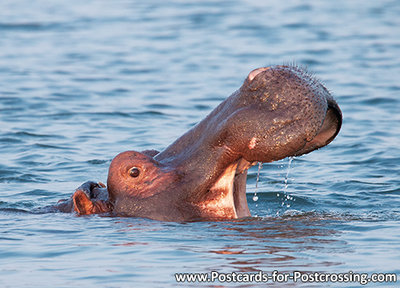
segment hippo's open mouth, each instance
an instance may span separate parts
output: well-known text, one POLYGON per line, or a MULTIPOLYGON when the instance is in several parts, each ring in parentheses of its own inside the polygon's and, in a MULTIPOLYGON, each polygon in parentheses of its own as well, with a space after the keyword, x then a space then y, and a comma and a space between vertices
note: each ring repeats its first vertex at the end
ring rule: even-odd
POLYGON ((74 202, 64 210, 71 208, 81 214, 110 212, 114 215, 145 217, 159 220, 182 221, 205 219, 233 219, 251 216, 246 200, 246 181, 248 169, 258 162, 271 162, 291 156, 299 156, 325 146, 335 138, 341 128, 342 114, 336 102, 325 87, 302 69, 289 66, 262 67, 250 72, 240 89, 235 92, 218 106, 204 119, 160 153, 152 150, 142 152, 128 151, 121 153, 114 158, 110 166, 106 188, 97 187, 99 193, 77 190, 73 198, 74 202))
POLYGON ((246 192, 246 185, 247 171, 252 165, 251 163, 242 158, 236 162, 228 166, 221 174, 217 181, 207 190, 205 194, 191 200, 192 203, 199 208, 201 218, 205 215, 213 215, 213 218, 227 219, 248 217, 251 216, 247 203, 246 192))

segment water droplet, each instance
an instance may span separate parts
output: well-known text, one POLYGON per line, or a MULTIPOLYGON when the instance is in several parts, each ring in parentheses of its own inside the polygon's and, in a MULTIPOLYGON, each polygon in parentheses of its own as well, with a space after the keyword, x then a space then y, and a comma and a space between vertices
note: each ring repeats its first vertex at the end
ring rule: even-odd
MULTIPOLYGON (((292 196, 288 194, 289 176, 291 168, 292 160, 293 162, 294 157, 289 157, 288 159, 288 163, 286 175, 284 180, 284 184, 283 195, 281 206, 289 208, 292 205, 287 203, 289 201, 295 201, 295 200, 292 196)), ((279 197, 279 193, 277 193, 278 198, 279 197)))
MULTIPOLYGON (((259 166, 258 164, 258 170, 256 180, 256 185, 254 194, 253 199, 253 200, 255 203, 258 199, 257 193, 258 185, 260 177, 260 172, 262 168, 262 162, 258 162, 259 166)), ((257 203, 256 206, 257 207, 258 207, 257 203)))
POLYGON ((258 184, 260 177, 260 172, 262 168, 262 162, 258 162, 258 171, 256 181, 256 189, 258 188, 258 184))

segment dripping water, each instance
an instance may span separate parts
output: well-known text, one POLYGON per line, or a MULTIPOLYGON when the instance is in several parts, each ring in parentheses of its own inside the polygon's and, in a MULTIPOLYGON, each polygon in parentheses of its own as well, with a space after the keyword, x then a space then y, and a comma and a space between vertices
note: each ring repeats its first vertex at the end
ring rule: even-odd
MULTIPOLYGON (((262 168, 262 162, 258 162, 258 170, 257 174, 256 181, 255 191, 253 197, 253 201, 256 202, 258 201, 257 191, 258 189, 258 185, 260 177, 260 172, 262 168)), ((256 208, 258 207, 258 203, 256 203, 256 208)), ((254 216, 257 217, 257 215, 254 216)))
MULTIPOLYGON (((287 170, 284 181, 284 185, 283 192, 282 191, 283 196, 281 206, 282 207, 290 208, 291 206, 291 204, 287 202, 291 201, 295 201, 296 200, 292 196, 288 194, 289 178, 289 176, 291 168, 292 163, 294 159, 294 156, 291 157, 289 157, 288 160, 287 170)), ((277 197, 280 197, 280 193, 277 193, 277 197)), ((279 210, 277 213, 278 216, 279 212, 279 210)))
POLYGON ((288 158, 288 163, 287 170, 284 182, 284 189, 283 193, 285 194, 287 193, 288 185, 288 181, 291 168, 291 166, 292 162, 294 158, 293 156, 288 158))
POLYGON ((260 172, 262 168, 262 162, 258 162, 258 170, 256 180, 255 193, 254 191, 253 201, 255 201, 255 203, 258 199, 257 193, 258 185, 260 177, 260 172))

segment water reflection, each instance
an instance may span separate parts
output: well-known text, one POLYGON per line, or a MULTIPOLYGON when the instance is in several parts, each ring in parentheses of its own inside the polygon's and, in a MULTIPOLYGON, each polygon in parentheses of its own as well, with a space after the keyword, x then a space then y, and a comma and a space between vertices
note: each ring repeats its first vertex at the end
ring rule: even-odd
POLYGON ((117 231, 118 238, 113 246, 130 248, 132 253, 145 249, 145 254, 154 261, 167 258, 171 261, 176 261, 189 263, 196 261, 196 268, 188 264, 191 272, 229 271, 254 272, 261 270, 270 272, 279 267, 280 271, 307 271, 315 269, 328 271, 346 263, 332 256, 338 253, 352 252, 346 241, 342 239, 341 225, 347 220, 334 215, 325 215, 317 213, 304 213, 295 215, 272 217, 256 217, 232 221, 179 223, 161 222, 143 219, 120 218, 114 222, 119 227, 117 231))
POLYGON ((231 222, 225 222, 209 223, 209 228, 219 230, 213 239, 224 239, 223 244, 219 246, 213 245, 206 250, 198 247, 191 247, 199 254, 213 254, 212 259, 224 259, 224 265, 209 268, 218 271, 225 270, 251 272, 279 267, 290 270, 304 270, 313 267, 327 267, 341 265, 342 261, 325 261, 323 255, 346 251, 346 242, 340 239, 341 231, 334 227, 338 220, 331 218, 325 218, 318 214, 298 216, 267 218, 253 218, 231 222), (314 258, 317 253, 321 253, 321 262, 316 262, 314 258))

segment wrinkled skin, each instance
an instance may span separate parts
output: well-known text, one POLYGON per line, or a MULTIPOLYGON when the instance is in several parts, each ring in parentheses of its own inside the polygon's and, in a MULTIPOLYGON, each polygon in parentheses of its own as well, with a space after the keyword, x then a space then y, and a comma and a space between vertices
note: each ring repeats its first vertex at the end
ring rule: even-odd
POLYGON ((168 221, 181 221, 231 219, 251 216, 246 199, 246 180, 248 168, 258 162, 271 162, 290 156, 297 156, 308 153, 330 143, 337 135, 341 127, 342 117, 340 109, 325 87, 299 68, 287 66, 275 66, 261 68, 251 71, 241 87, 218 106, 203 120, 160 153, 152 150, 142 152, 130 151, 123 152, 114 158, 109 168, 107 187, 93 182, 87 182, 77 189, 72 198, 59 204, 59 209, 63 211, 74 211, 81 215, 99 213, 109 213, 113 215, 143 217, 168 221))

